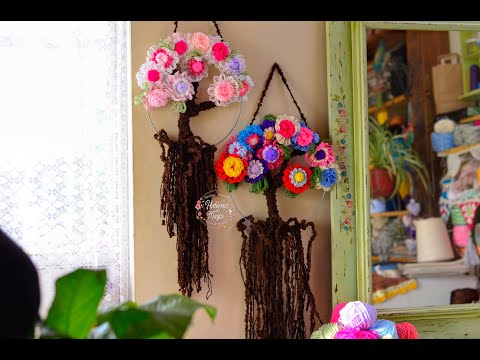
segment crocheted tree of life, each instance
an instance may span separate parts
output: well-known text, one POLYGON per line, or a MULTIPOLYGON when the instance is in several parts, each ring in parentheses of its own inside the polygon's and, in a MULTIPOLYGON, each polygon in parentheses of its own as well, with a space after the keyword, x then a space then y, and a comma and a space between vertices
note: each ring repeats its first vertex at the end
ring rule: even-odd
POLYGON ((276 194, 281 186, 288 197, 295 198, 309 189, 316 189, 328 191, 340 180, 340 173, 335 161, 335 155, 330 144, 320 139, 319 135, 311 130, 304 121, 300 121, 293 116, 267 114, 260 125, 250 125, 229 140, 215 166, 217 174, 223 181, 228 192, 232 192, 242 186, 249 186, 252 193, 258 194, 263 193, 267 200, 268 215, 265 220, 257 220, 251 215, 241 219, 237 224, 243 240, 241 252, 241 269, 245 287, 246 311, 246 323, 245 334, 247 338, 306 338, 306 327, 304 317, 304 309, 310 312, 310 332, 314 329, 315 317, 319 318, 315 305, 315 301, 309 285, 312 243, 316 236, 316 231, 313 222, 291 218, 286 221, 281 218, 278 208, 276 194), (301 234, 307 228, 311 229, 312 234, 308 242, 307 253, 305 257, 301 234), (303 166, 292 161, 295 156, 303 156, 309 166, 303 166))
POLYGON ((190 120, 203 112, 216 107, 225 107, 232 103, 246 101, 253 82, 246 70, 245 58, 222 39, 216 24, 218 35, 208 35, 201 32, 187 33, 174 32, 171 36, 150 47, 147 53, 146 61, 135 76, 142 93, 134 98, 135 105, 143 105, 148 112, 170 105, 172 110, 179 113, 178 124, 179 132, 177 141, 172 140, 163 128, 154 135, 161 148, 161 159, 164 163, 164 170, 161 187, 161 205, 162 225, 166 225, 170 237, 177 236, 178 268, 178 281, 181 293, 190 297, 194 288, 200 292, 202 281, 208 284, 207 298, 211 293, 211 275, 208 264, 208 233, 207 226, 196 219, 196 202, 206 193, 217 190, 216 179, 213 163, 216 146, 204 142, 199 136, 195 136, 190 127, 190 120), (211 64, 221 72, 208 87, 209 100, 201 102, 196 101, 199 82, 207 76, 211 64))

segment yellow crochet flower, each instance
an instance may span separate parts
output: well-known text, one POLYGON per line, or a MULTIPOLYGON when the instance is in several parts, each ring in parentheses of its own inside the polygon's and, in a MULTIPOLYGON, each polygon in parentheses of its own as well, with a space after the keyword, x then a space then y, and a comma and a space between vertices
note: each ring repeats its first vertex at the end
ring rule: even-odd
POLYGON ((243 162, 240 158, 231 156, 228 156, 224 161, 223 168, 225 172, 226 175, 230 177, 237 177, 241 174, 245 167, 243 162))

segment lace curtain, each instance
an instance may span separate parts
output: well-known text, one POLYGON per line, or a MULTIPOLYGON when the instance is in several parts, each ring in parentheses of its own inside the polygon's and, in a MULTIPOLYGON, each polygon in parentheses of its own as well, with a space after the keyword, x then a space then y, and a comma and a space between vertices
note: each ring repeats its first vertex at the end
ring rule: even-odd
POLYGON ((31 257, 39 272, 42 297, 41 312, 48 310, 54 295, 54 282, 58 277, 79 267, 107 269, 107 286, 102 305, 112 305, 126 300, 129 295, 129 200, 128 169, 127 22, 37 22, 0 22, 0 135, 0 225, 31 257))

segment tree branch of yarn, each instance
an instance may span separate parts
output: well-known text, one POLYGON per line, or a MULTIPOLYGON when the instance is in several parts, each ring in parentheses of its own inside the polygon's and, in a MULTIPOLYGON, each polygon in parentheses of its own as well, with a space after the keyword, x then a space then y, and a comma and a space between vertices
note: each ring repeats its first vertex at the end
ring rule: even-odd
POLYGON ((211 101, 204 101, 200 103, 195 103, 199 83, 194 83, 195 94, 192 99, 186 102, 186 111, 179 114, 178 126, 179 132, 177 141, 170 139, 163 128, 154 137, 159 142, 161 149, 161 159, 164 163, 165 169, 162 179, 161 192, 161 205, 162 225, 166 225, 169 237, 177 236, 178 266, 178 281, 182 295, 191 296, 194 285, 198 293, 201 289, 202 280, 208 284, 208 297, 211 292, 211 275, 208 264, 208 230, 206 225, 199 221, 189 221, 196 218, 195 204, 206 192, 217 190, 216 176, 213 165, 216 146, 206 143, 198 136, 194 136, 190 126, 191 119, 204 112, 217 106, 211 101), (168 151, 164 148, 168 145, 168 151))
MULTIPOLYGON (((310 328, 310 333, 315 329, 315 317, 323 324, 316 309, 315 300, 309 284, 312 244, 316 236, 314 223, 303 220, 299 221, 295 218, 291 218, 285 221, 281 218, 278 210, 276 194, 277 190, 282 184, 282 175, 288 164, 286 160, 279 168, 278 172, 273 176, 270 172, 266 176, 270 187, 264 192, 267 201, 268 217, 264 220, 256 220, 251 215, 238 221, 237 228, 240 232, 243 240, 241 252, 240 264, 245 290, 246 307, 245 324, 245 338, 302 339, 306 338, 306 327, 304 310, 309 312, 310 328), (302 240, 301 231, 311 228, 312 235, 308 241, 306 258, 302 240), (247 236, 247 223, 250 223, 250 230, 247 236)), ((295 150, 291 156, 302 155, 300 151, 295 150)))

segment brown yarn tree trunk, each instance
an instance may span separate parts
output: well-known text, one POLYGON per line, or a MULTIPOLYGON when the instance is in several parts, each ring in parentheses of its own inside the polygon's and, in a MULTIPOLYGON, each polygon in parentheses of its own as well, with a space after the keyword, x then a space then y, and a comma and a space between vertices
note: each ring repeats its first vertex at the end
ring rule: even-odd
POLYGON ((216 147, 203 141, 199 136, 194 136, 190 126, 190 120, 201 112, 214 108, 215 104, 211 101, 207 101, 197 104, 195 100, 198 87, 198 83, 194 83, 195 94, 192 100, 186 102, 187 109, 184 113, 180 113, 178 122, 179 132, 177 141, 171 140, 163 129, 154 135, 161 147, 161 159, 164 163, 165 167, 162 180, 161 193, 161 205, 162 225, 167 225, 167 231, 170 237, 177 235, 178 269, 177 267, 179 288, 183 295, 191 296, 194 286, 198 293, 201 289, 202 280, 207 283, 208 288, 207 297, 211 294, 211 276, 208 264, 208 233, 207 226, 197 219, 195 206, 197 201, 208 192, 217 190, 216 176, 213 163, 216 147), (169 147, 166 155, 165 145, 169 147))
POLYGON ((265 221, 254 219, 251 215, 237 222, 237 228, 242 234, 243 241, 242 245, 240 263, 245 289, 246 312, 245 317, 245 337, 249 339, 302 339, 306 338, 305 312, 310 312, 310 335, 315 327, 315 317, 322 323, 315 305, 315 300, 309 285, 312 243, 316 236, 316 232, 313 222, 299 221, 294 217, 285 222, 280 216, 277 205, 276 191, 282 184, 282 177, 287 164, 286 160, 276 175, 267 174, 269 188, 264 192, 267 202, 268 216, 265 221), (300 231, 311 227, 312 234, 308 243, 306 260, 300 231), (247 220, 250 224, 250 234, 246 235, 247 220))

